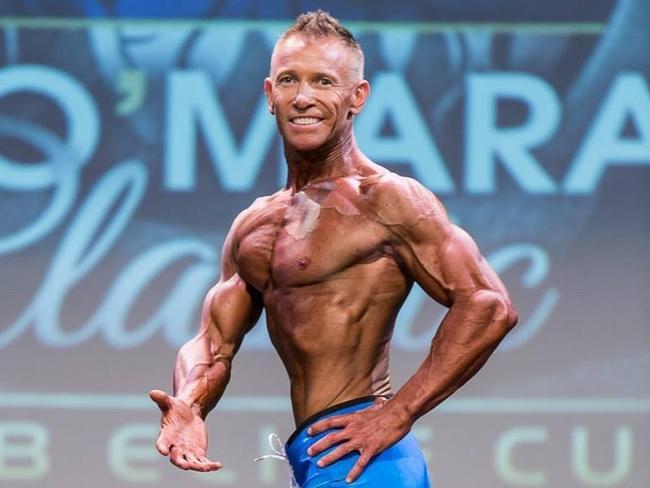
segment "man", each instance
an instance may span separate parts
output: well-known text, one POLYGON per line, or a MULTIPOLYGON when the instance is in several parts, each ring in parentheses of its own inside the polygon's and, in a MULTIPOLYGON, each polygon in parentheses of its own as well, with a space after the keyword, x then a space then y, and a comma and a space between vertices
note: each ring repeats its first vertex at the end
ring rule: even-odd
POLYGON ((401 177, 370 161, 357 147, 353 133, 353 117, 361 112, 369 92, 369 83, 363 79, 363 53, 353 36, 330 15, 320 11, 302 15, 277 43, 272 56, 270 74, 263 86, 283 140, 288 167, 287 186, 271 196, 259 198, 236 218, 224 243, 220 281, 206 294, 199 334, 180 349, 174 376, 174 397, 155 389, 150 395, 163 412, 157 448, 180 468, 204 471, 218 470, 222 464, 207 459, 205 417, 222 396, 230 376, 231 362, 243 339, 265 308, 270 337, 288 372, 291 384, 291 400, 297 429, 285 448, 297 481, 302 487, 331 486, 423 487, 429 485, 425 462, 410 432, 413 422, 440 403, 474 375, 516 322, 516 313, 504 286, 481 255, 472 238, 450 222, 442 205, 434 195, 413 179, 401 177), (397 393, 392 395, 388 364, 389 345, 395 317, 415 280, 435 301, 450 307, 421 366, 397 393))

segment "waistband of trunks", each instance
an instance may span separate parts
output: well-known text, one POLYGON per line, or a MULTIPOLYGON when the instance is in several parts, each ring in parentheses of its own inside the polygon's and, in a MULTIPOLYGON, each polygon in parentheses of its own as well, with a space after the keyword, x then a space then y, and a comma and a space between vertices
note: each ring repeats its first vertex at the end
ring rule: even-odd
POLYGON ((294 439, 305 429, 310 425, 336 411, 362 403, 371 402, 378 398, 389 398, 393 395, 371 395, 350 400, 331 406, 312 415, 300 424, 287 440, 286 445, 289 446, 294 439))

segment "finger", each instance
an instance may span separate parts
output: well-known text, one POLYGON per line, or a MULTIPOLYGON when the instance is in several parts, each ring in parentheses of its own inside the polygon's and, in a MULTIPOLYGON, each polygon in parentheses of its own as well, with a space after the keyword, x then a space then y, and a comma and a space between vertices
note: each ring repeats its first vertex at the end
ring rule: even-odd
POLYGON ((205 471, 205 467, 203 463, 199 461, 199 460, 195 455, 190 453, 185 455, 185 458, 188 463, 189 469, 197 471, 203 472, 205 471))
POLYGON ((309 435, 316 435, 327 430, 334 428, 340 428, 345 427, 350 420, 351 415, 341 415, 339 416, 335 416, 324 419, 313 424, 307 431, 309 435))
POLYGON ((327 435, 311 446, 309 448, 307 451, 308 455, 313 456, 318 454, 326 450, 330 447, 340 443, 346 439, 341 434, 337 433, 332 433, 327 435))
POLYGON ((325 467, 340 459, 351 452, 356 450, 350 443, 346 443, 339 446, 331 452, 319 460, 317 463, 319 467, 325 467))
POLYGON ((161 455, 165 456, 169 455, 170 449, 171 447, 169 442, 163 434, 160 434, 156 443, 156 447, 158 451, 161 455))
POLYGON ((359 477, 374 455, 370 450, 366 449, 361 454, 359 458, 353 467, 348 474, 346 478, 346 483, 351 483, 355 481, 359 477))
POLYGON ((372 409, 377 409, 382 407, 389 401, 385 398, 383 397, 379 397, 374 400, 372 407, 369 408, 372 409))
POLYGON ((150 398, 156 403, 163 413, 167 411, 171 406, 171 399, 169 395, 163 391, 159 390, 151 390, 149 394, 150 398))
POLYGON ((175 465, 180 468, 184 470, 189 470, 189 464, 185 458, 183 451, 177 448, 172 448, 170 454, 170 461, 175 465))
POLYGON ((207 458, 203 457, 200 457, 199 460, 204 463, 207 467, 207 471, 215 471, 222 468, 223 467, 222 463, 215 461, 211 461, 207 458))

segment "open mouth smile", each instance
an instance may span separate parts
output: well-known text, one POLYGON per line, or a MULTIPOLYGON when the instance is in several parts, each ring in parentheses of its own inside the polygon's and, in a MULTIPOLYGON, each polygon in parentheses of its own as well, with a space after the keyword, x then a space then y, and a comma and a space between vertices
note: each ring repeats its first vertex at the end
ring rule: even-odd
POLYGON ((315 117, 299 116, 301 117, 294 117, 289 120, 293 125, 307 126, 319 124, 323 119, 315 117))

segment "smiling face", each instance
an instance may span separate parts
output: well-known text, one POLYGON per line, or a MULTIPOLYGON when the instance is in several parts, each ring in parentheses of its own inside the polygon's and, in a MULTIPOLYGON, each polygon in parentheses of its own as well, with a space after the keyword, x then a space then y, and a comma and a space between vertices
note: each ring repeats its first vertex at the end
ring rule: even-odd
POLYGON ((276 117, 277 124, 285 143, 296 151, 305 152, 316 150, 326 145, 336 145, 341 138, 352 131, 352 116, 360 112, 368 95, 369 83, 361 78, 355 51, 334 37, 308 38, 297 33, 280 42, 275 48, 271 63, 271 73, 264 86, 270 110, 276 117))

